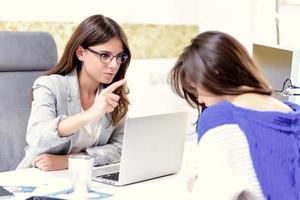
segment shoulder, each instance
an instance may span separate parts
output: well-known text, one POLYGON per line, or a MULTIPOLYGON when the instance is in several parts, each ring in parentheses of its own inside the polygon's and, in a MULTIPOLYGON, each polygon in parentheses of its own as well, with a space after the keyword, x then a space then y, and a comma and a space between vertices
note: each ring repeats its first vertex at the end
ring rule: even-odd
POLYGON ((202 112, 200 116, 197 124, 198 140, 198 142, 203 135, 203 134, 209 130, 226 124, 231 124, 235 123, 233 112, 234 107, 228 102, 222 102, 207 108, 202 112))
POLYGON ((64 76, 56 74, 52 74, 54 75, 45 75, 41 76, 35 80, 34 84, 33 85, 33 89, 35 89, 39 87, 45 87, 51 90, 54 90, 57 85, 62 85, 64 81, 64 76))

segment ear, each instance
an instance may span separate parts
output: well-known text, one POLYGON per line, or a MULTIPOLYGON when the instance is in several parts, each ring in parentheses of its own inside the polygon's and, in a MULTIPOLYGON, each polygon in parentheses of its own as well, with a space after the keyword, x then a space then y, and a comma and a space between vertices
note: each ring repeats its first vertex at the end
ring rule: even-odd
POLYGON ((76 50, 76 55, 79 60, 82 61, 84 60, 85 52, 85 51, 82 46, 79 46, 76 50))

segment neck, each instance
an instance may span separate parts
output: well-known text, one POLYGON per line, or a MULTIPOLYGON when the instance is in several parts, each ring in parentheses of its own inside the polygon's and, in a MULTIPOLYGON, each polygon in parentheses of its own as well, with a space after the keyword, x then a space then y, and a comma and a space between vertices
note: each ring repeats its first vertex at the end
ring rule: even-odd
POLYGON ((78 77, 80 92, 83 93, 90 95, 95 95, 97 91, 99 84, 97 81, 95 81, 81 70, 80 71, 76 73, 78 73, 78 77))
POLYGON ((292 110, 288 106, 271 96, 267 95, 258 94, 252 93, 245 93, 247 94, 238 95, 229 101, 233 104, 240 107, 251 109, 262 111, 274 111, 289 112, 292 110))

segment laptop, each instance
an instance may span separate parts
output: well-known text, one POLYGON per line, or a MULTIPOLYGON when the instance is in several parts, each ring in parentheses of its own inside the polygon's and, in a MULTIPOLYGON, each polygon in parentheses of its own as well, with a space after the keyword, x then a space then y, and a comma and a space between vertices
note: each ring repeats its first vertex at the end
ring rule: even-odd
POLYGON ((103 183, 120 186, 155 178, 176 173, 180 170, 182 161, 186 132, 187 116, 187 112, 178 112, 174 113, 171 113, 134 118, 126 120, 123 139, 122 155, 120 163, 101 167, 97 167, 93 169, 93 180, 103 183))

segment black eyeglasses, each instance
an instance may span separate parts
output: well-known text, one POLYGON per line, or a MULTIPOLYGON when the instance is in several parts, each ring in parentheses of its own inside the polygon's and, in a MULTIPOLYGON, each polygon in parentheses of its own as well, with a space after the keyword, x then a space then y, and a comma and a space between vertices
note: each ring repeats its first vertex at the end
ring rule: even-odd
POLYGON ((120 53, 114 56, 111 52, 107 51, 100 51, 98 52, 94 50, 89 48, 88 46, 86 49, 91 52, 99 56, 100 61, 104 64, 106 64, 110 63, 115 57, 116 59, 117 64, 121 64, 125 62, 128 58, 128 54, 127 54, 123 52, 120 53))

